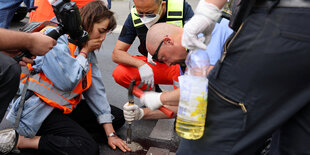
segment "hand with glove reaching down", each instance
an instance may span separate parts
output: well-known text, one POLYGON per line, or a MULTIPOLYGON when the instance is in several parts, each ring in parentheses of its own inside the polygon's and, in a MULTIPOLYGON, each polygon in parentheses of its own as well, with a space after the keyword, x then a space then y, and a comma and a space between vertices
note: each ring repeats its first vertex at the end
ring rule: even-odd
POLYGON ((141 66, 138 68, 141 79, 141 83, 144 84, 148 85, 147 86, 147 88, 151 88, 149 87, 153 88, 154 86, 154 74, 152 69, 149 65, 145 63, 145 64, 141 66))

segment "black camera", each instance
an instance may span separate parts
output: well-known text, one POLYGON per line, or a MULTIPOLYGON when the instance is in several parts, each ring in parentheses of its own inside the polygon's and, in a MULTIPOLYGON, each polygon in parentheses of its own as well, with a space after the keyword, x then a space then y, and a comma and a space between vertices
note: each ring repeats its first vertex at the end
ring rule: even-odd
MULTIPOLYGON (((56 16, 58 22, 57 27, 57 28, 48 33, 47 36, 49 36, 56 40, 62 35, 64 34, 68 34, 69 36, 69 42, 70 42, 78 46, 79 46, 86 42, 89 38, 88 33, 84 30, 83 29, 81 25, 81 19, 79 11, 79 9, 75 3, 70 1, 71 0, 58 0, 51 6, 53 7, 53 11, 56 16)), ((22 31, 31 32, 36 32, 42 29, 42 27, 48 26, 53 22, 46 21, 45 22, 37 23, 28 23, 23 29, 22 27, 22 31)), ((29 51, 22 50, 22 54, 15 57, 14 58, 17 62, 21 61, 22 57, 26 57, 31 58, 32 56, 29 51)), ((55 23, 53 23, 53 26, 55 26, 55 23)))
POLYGON ((52 6, 60 27, 62 28, 63 34, 68 34, 69 36, 69 41, 74 44, 79 46, 80 45, 85 42, 89 39, 88 34, 86 31, 84 31, 81 25, 81 19, 79 11, 79 9, 75 3, 70 1, 71 0, 57 0, 52 6))

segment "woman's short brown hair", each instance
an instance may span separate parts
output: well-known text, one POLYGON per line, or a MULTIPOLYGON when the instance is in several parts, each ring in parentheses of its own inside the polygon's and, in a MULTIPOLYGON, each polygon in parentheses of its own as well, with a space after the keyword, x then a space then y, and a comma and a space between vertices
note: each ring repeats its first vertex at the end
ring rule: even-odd
POLYGON ((80 12, 82 25, 83 29, 89 33, 91 33, 92 30, 95 23, 98 23, 106 19, 109 19, 109 24, 107 28, 107 30, 113 31, 116 27, 116 21, 114 15, 114 13, 107 8, 102 1, 98 0, 96 0, 90 2, 84 6, 80 8, 80 12))

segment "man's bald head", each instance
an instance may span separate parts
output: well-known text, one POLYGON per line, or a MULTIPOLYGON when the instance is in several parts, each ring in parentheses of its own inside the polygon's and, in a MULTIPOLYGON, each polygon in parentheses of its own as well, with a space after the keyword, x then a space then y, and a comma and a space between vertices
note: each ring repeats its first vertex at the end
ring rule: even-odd
POLYGON ((162 61, 168 65, 168 66, 176 64, 180 64, 184 63, 185 58, 186 60, 187 53, 186 49, 182 46, 181 42, 183 31, 183 29, 172 24, 164 23, 159 23, 154 25, 148 30, 146 40, 146 47, 148 51, 151 55, 154 55, 157 49, 159 49, 157 52, 156 57, 157 61, 162 61))
POLYGON ((172 24, 166 23, 159 23, 154 25, 148 30, 146 40, 146 47, 152 56, 153 55, 157 47, 164 38, 165 37, 169 36, 170 37, 174 40, 176 41, 180 39, 182 39, 178 36, 182 35, 183 29, 172 24))

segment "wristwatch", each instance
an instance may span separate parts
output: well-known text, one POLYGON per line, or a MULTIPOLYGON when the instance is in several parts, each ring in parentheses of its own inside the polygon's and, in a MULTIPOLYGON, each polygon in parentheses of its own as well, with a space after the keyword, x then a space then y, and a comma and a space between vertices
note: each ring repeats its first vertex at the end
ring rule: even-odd
POLYGON ((116 137, 117 136, 115 132, 110 133, 108 136, 107 134, 108 139, 110 137, 116 137))

